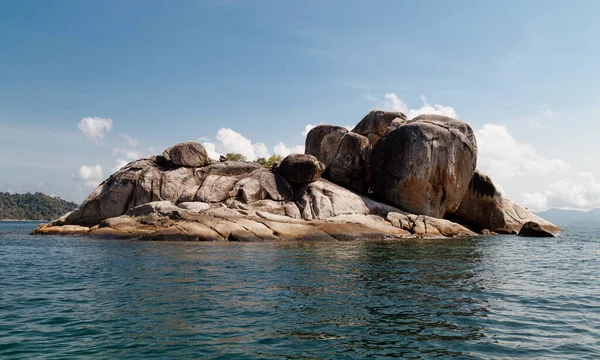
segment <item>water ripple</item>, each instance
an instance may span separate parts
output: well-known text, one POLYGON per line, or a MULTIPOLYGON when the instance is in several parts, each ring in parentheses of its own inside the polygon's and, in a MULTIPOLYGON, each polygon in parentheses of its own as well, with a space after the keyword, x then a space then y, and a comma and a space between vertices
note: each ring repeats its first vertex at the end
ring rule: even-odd
POLYGON ((312 358, 360 359, 369 357, 464 358, 600 358, 600 279, 600 232, 589 230, 572 230, 555 239, 526 239, 508 236, 472 239, 418 240, 399 242, 306 243, 177 243, 105 241, 74 237, 28 237, 32 223, 1 223, 0 228, 0 359, 113 358, 135 359, 164 358, 246 359, 265 358, 283 359, 312 358))

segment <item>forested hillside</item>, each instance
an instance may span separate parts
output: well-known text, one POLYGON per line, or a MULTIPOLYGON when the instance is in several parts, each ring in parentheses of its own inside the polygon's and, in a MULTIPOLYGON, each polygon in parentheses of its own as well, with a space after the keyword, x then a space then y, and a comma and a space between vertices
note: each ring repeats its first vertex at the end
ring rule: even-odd
POLYGON ((48 220, 57 218, 70 211, 76 208, 78 204, 61 199, 49 196, 39 192, 22 194, 13 194, 0 192, 0 219, 16 219, 39 220, 48 220))

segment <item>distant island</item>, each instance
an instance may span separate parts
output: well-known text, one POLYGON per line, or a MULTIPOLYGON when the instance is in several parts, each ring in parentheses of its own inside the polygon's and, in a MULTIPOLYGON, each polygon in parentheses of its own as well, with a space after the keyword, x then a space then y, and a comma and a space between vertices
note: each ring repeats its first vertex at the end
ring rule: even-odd
POLYGON ((39 192, 22 194, 15 194, 4 192, 0 192, 0 220, 47 220, 54 219, 60 216, 77 208, 78 204, 64 200, 58 197, 53 197, 39 192))
POLYGON ((547 211, 537 212, 536 214, 559 226, 564 226, 600 228, 600 208, 595 208, 588 211, 553 209, 545 210, 547 211))

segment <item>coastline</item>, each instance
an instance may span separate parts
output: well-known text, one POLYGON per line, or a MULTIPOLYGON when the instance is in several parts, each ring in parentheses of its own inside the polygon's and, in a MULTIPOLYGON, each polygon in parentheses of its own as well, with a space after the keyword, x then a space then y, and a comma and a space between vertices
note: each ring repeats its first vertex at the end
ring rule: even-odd
POLYGON ((52 220, 44 220, 26 219, 0 219, 0 222, 48 222, 52 220))

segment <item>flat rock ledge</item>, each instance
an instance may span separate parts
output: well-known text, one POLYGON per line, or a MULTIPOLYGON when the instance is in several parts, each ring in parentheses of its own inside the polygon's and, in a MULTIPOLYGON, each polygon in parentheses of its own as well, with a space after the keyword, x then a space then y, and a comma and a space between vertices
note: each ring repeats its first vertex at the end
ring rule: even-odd
MULTIPOLYGON (((134 208, 124 215, 107 219, 94 226, 42 224, 31 233, 37 235, 85 235, 95 238, 108 238, 165 241, 226 241, 249 242, 292 240, 313 241, 392 240, 424 237, 439 238, 459 236, 476 236, 474 232, 460 225, 446 220, 404 213, 400 210, 387 212, 385 217, 373 214, 344 214, 325 219, 305 220, 258 210, 225 207, 220 205, 214 206, 204 203, 183 203, 176 205, 169 201, 150 202, 134 208)), ((388 205, 377 204, 384 208, 388 205)))

